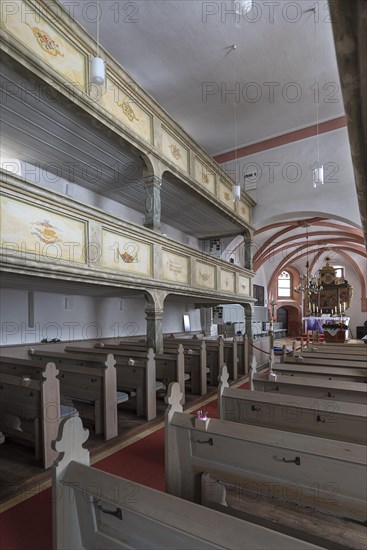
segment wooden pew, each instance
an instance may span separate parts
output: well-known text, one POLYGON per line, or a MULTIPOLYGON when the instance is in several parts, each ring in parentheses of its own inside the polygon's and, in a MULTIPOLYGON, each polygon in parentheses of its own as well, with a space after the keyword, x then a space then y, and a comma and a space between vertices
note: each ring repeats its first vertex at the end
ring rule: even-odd
MULTIPOLYGON (((144 361, 136 361, 132 364, 126 359, 121 358, 115 362, 117 383, 117 389, 123 393, 133 391, 136 393, 137 410, 137 416, 144 416, 148 420, 156 418, 156 393, 155 370, 154 354, 153 350, 149 350, 144 361)), ((29 350, 29 355, 33 358, 41 359, 47 357, 53 357, 57 365, 66 364, 77 366, 83 366, 94 368, 103 364, 103 359, 110 355, 105 352, 101 356, 93 354, 94 349, 90 348, 92 354, 88 353, 89 348, 83 348, 87 350, 86 352, 79 353, 73 353, 36 350, 29 350)))
POLYGON ((291 363, 292 364, 298 364, 302 363, 310 365, 328 366, 346 368, 350 368, 362 370, 362 372, 366 371, 366 364, 361 361, 351 361, 344 359, 331 359, 325 358, 321 355, 315 354, 311 357, 304 358, 303 355, 298 355, 294 357, 290 357, 282 358, 282 363, 285 364, 291 363))
POLYGON ((317 378, 321 378, 331 380, 349 381, 352 382, 367 383, 367 369, 355 369, 352 367, 343 368, 339 366, 337 367, 330 366, 310 365, 299 361, 297 364, 292 364, 288 363, 284 364, 274 364, 272 370, 277 374, 292 376, 299 376, 317 378))
POLYGON ((183 500, 91 467, 89 452, 81 446, 88 439, 88 431, 84 430, 79 419, 77 423, 63 422, 57 440, 54 445, 56 450, 61 454, 53 470, 53 550, 136 549, 142 550, 151 549, 171 550, 175 549, 215 550, 248 548, 252 550, 260 550, 264 548, 271 550, 295 550, 317 550, 321 547, 243 520, 183 500), (98 495, 94 492, 97 486, 98 495))
MULTIPOLYGON (((224 363, 226 363, 232 380, 238 380, 238 366, 237 343, 237 339, 231 339, 229 342, 220 336, 217 340, 209 339, 205 339, 206 355, 206 363, 210 370, 210 385, 218 385, 218 377, 220 374, 224 363)), ((169 338, 164 340, 164 343, 169 342, 171 343, 179 341, 194 350, 199 350, 202 342, 203 341, 198 339, 184 340, 180 340, 176 338, 169 338)))
POLYGON ((191 380, 191 389, 192 393, 197 393, 201 395, 206 395, 207 391, 207 368, 206 345, 204 340, 200 341, 196 347, 191 347, 191 343, 185 343, 184 340, 182 342, 164 339, 164 353, 172 353, 176 351, 181 342, 184 348, 185 366, 185 373, 190 374, 191 380))
MULTIPOLYGON (((183 396, 183 405, 185 402, 185 392, 184 349, 181 343, 174 353, 155 354, 156 374, 157 380, 161 380, 167 388, 171 382, 179 382, 183 396)), ((140 357, 146 356, 147 350, 146 344, 136 342, 127 344, 123 343, 116 344, 100 342, 93 345, 93 349, 98 350, 104 350, 105 353, 113 353, 115 357, 140 357)), ((68 346, 64 349, 67 351, 73 347, 68 346)))
POLYGON ((51 441, 57 436, 61 412, 59 382, 57 378, 58 371, 54 363, 50 362, 43 366, 41 374, 34 372, 32 377, 23 375, 11 374, 0 372, 0 429, 4 434, 34 445, 36 459, 42 459, 43 467, 48 469, 56 458, 56 454, 51 447, 51 441))
MULTIPOLYGON (((196 349, 192 349, 184 340, 182 344, 177 340, 171 339, 169 341, 164 339, 164 356, 171 355, 179 353, 180 345, 183 345, 184 361, 184 381, 188 374, 191 381, 191 389, 192 393, 197 393, 204 396, 207 392, 206 367, 205 342, 201 341, 196 349)), ((146 349, 146 340, 141 338, 138 342, 132 341, 127 343, 126 340, 122 341, 118 344, 119 348, 127 351, 130 356, 134 350, 138 352, 146 349)))
POLYGON ((117 410, 117 405, 127 400, 129 396, 122 392, 117 392, 115 363, 112 355, 108 356, 105 363, 96 364, 92 367, 85 365, 78 365, 73 361, 64 363, 57 358, 57 353, 46 352, 35 350, 29 350, 29 356, 32 360, 23 360, 11 357, 1 357, 0 372, 26 373, 32 376, 37 372, 41 372, 48 360, 53 358, 59 370, 60 389, 62 397, 68 401, 79 403, 78 410, 82 415, 82 403, 91 403, 94 407, 95 434, 103 434, 104 438, 108 440, 118 435, 117 410))
POLYGON ((237 347, 238 369, 238 373, 240 377, 247 375, 249 370, 248 357, 249 357, 248 352, 248 335, 242 336, 235 336, 237 343, 237 347))
POLYGON ((318 347, 317 351, 303 350, 301 356, 305 358, 311 358, 316 356, 322 358, 334 360, 344 360, 356 362, 360 362, 367 366, 367 354, 358 354, 342 353, 338 351, 332 352, 320 352, 318 347))
POLYGON ((318 352, 325 353, 332 353, 353 354, 367 354, 367 345, 360 343, 350 344, 336 343, 332 344, 332 343, 327 344, 325 343, 317 344, 317 343, 307 345, 306 350, 311 351, 315 348, 318 352))
POLYGON ((169 391, 165 433, 166 441, 166 489, 169 493, 194 502, 201 502, 201 475, 207 473, 216 480, 232 483, 255 485, 257 493, 267 494, 271 485, 271 494, 276 498, 285 498, 284 488, 290 485, 297 488, 297 503, 340 516, 363 522, 367 519, 366 503, 367 495, 367 467, 366 450, 364 446, 334 440, 214 419, 201 420, 194 416, 182 412, 178 384, 171 384, 169 391), (330 492, 332 486, 332 499, 330 492))
POLYGON ((342 401, 352 403, 366 404, 367 398, 367 388, 366 384, 353 382, 342 382, 302 377, 293 377, 284 375, 276 376, 274 380, 269 380, 268 375, 256 373, 252 377, 253 390, 262 391, 278 392, 282 394, 313 397, 317 399, 330 399, 336 401, 342 401))
POLYGON ((219 418, 224 420, 306 434, 330 439, 334 439, 363 445, 367 445, 367 406, 353 403, 337 402, 331 402, 326 400, 300 396, 286 395, 276 393, 253 391, 228 387, 228 374, 224 366, 218 392, 218 406, 219 418))

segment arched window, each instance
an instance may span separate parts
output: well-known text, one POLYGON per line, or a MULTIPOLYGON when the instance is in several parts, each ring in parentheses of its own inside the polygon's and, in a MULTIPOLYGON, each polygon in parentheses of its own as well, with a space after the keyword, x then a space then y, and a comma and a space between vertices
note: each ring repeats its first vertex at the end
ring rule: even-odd
POLYGON ((292 279, 291 274, 287 271, 283 271, 278 277, 278 298, 291 298, 292 294, 292 279))

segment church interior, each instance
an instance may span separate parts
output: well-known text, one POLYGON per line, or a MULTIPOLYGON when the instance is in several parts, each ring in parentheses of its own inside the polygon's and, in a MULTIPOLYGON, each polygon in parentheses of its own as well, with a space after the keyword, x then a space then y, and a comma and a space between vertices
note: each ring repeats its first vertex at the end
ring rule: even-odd
POLYGON ((365 549, 367 542, 367 288, 367 0, 307 0, 270 2, 263 0, 3 0, 1 10, 0 205, 1 215, 0 500, 1 550, 66 550, 134 548, 365 549))

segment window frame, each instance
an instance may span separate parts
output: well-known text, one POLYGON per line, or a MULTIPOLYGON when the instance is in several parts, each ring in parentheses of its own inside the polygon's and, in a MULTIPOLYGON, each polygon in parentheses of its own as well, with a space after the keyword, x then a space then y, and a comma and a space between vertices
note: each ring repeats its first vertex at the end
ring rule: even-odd
MULTIPOLYGON (((287 270, 282 270, 282 271, 277 278, 277 298, 280 299, 293 299, 293 287, 292 285, 293 281, 293 277, 291 272, 287 270), (283 273, 287 273, 289 275, 289 294, 285 295, 280 295, 279 292, 280 289, 279 284, 280 281, 288 281, 286 278, 280 279, 283 273)), ((284 290, 288 289, 288 285, 287 287, 283 287, 284 290)))

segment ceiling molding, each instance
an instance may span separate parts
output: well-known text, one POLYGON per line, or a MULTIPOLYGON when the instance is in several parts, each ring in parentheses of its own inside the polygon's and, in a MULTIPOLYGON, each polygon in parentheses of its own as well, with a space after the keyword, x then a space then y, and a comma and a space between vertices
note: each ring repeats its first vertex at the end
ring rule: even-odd
POLYGON ((216 162, 220 164, 267 150, 312 137, 325 133, 334 131, 347 126, 347 121, 345 116, 341 116, 321 123, 312 125, 301 129, 284 134, 250 145, 239 148, 213 157, 216 162))

